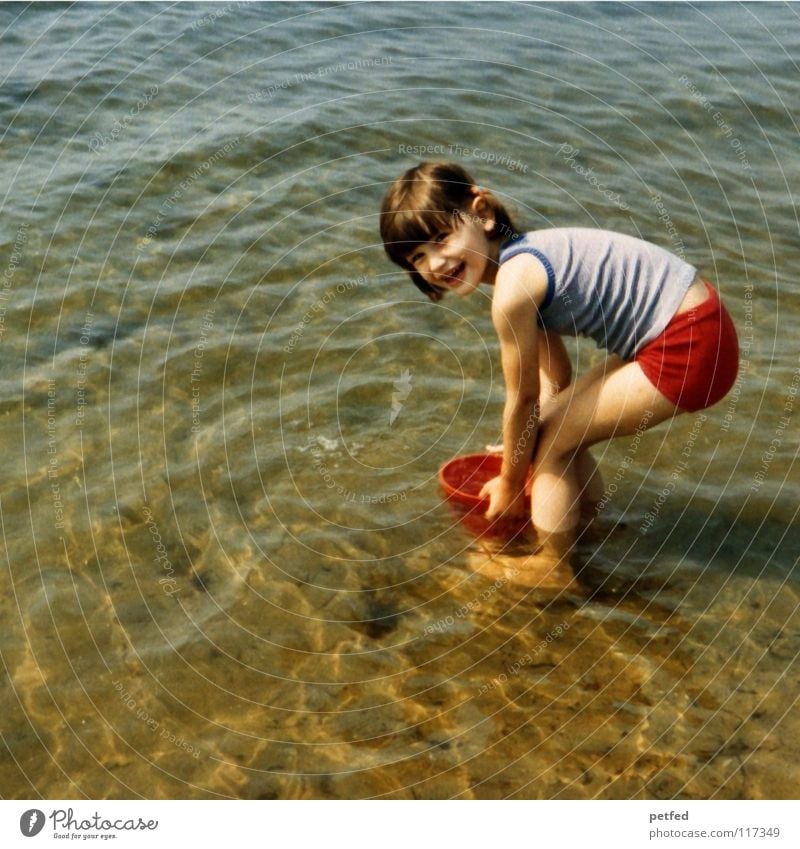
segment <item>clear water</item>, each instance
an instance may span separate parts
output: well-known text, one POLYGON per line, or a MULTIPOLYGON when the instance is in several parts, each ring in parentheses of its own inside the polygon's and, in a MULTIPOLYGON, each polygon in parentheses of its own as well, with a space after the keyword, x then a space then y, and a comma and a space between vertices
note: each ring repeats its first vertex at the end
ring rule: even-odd
MULTIPOLYGON (((255 4, 4 5, 0 7, 1 233, 0 415, 5 463, 0 489, 3 541, 0 645, 7 684, 0 691, 0 796, 13 797, 461 798, 784 798, 798 787, 798 739, 798 408, 800 395, 796 100, 800 29, 793 5, 255 4), (386 260, 377 235, 377 209, 388 182, 421 157, 415 148, 431 144, 503 196, 527 227, 589 224, 639 234, 686 256, 718 285, 738 325, 743 353, 740 380, 717 408, 596 450, 607 481, 616 487, 596 537, 582 547, 581 594, 561 595, 489 582, 471 568, 483 549, 440 495, 435 472, 443 461, 497 440, 503 388, 486 295, 431 307, 386 260)), ((590 344, 569 346, 581 368, 598 358, 590 344)))

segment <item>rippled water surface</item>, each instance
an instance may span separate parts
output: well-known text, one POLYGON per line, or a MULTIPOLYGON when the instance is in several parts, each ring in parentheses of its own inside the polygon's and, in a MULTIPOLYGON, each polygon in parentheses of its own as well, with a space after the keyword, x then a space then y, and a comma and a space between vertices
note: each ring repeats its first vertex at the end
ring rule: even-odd
MULTIPOLYGON (((0 646, 7 683, 0 691, 0 795, 7 798, 449 798, 784 798, 800 787, 797 705, 800 640, 798 409, 800 393, 796 101, 800 30, 794 5, 283 4, 0 6, 0 164, 3 213, 0 228, 0 425, 5 451, 0 493, 3 541, 0 646), (642 235, 684 256, 718 284, 739 328, 743 367, 733 392, 715 408, 595 449, 610 496, 593 536, 581 544, 577 592, 531 590, 475 573, 486 548, 441 496, 435 470, 447 459, 497 440, 503 389, 486 293, 433 307, 386 261, 377 234, 377 209, 388 181, 426 154, 455 159, 502 196, 527 228, 587 224, 642 235)), ((579 369, 599 360, 593 345, 568 343, 579 369)))

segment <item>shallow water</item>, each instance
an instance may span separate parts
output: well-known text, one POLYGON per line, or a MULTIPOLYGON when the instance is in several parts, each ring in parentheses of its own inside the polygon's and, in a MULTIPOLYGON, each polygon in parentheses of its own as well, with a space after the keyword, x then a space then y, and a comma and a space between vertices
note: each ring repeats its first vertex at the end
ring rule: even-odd
MULTIPOLYGON (((0 689, 0 795, 7 798, 365 798, 785 798, 798 787, 798 461, 798 243, 795 91, 800 30, 793 5, 654 5, 370 4, 342 5, 0 6, 0 165, 3 177, 0 416, 6 464, 0 488, 3 546, 0 648, 9 685, 0 689), (435 470, 449 458, 497 440, 503 387, 486 294, 432 308, 386 260, 377 236, 377 210, 388 181, 419 158, 419 145, 436 145, 502 195, 528 227, 590 224, 640 234, 682 254, 717 283, 739 327, 743 367, 733 392, 714 409, 596 449, 610 498, 595 534, 581 545, 579 593, 540 592, 482 578, 473 570, 484 549, 439 492, 435 470)), ((568 344, 579 368, 598 360, 591 344, 568 344)))

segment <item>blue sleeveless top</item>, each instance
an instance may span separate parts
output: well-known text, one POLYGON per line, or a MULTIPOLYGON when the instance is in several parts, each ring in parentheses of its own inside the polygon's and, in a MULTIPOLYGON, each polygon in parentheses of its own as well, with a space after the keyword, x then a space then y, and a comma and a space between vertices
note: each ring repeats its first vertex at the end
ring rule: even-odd
POLYGON ((499 265, 521 253, 530 253, 542 262, 548 274, 548 293, 540 309, 539 322, 543 328, 567 335, 582 335, 592 338, 599 346, 628 360, 641 348, 660 334, 674 315, 696 275, 696 269, 665 249, 631 236, 597 229, 583 228, 555 228, 528 232, 503 243, 499 256, 499 265))

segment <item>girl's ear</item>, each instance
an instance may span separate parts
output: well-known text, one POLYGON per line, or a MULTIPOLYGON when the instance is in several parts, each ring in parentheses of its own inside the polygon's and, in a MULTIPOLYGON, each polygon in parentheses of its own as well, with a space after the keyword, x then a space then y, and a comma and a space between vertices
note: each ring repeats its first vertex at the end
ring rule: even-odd
POLYGON ((470 205, 471 211, 474 217, 481 219, 484 230, 488 233, 494 230, 496 222, 494 213, 486 198, 487 190, 473 185, 472 190, 474 196, 470 205))

